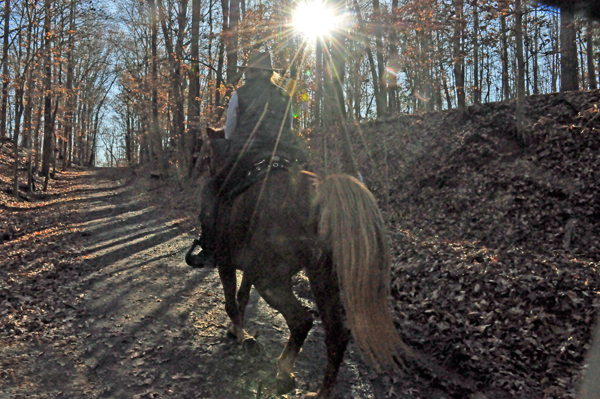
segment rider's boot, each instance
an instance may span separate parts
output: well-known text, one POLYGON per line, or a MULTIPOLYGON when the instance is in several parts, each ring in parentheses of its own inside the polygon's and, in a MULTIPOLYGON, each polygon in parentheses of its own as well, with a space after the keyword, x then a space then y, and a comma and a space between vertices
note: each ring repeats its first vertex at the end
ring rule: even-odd
POLYGON ((215 236, 216 230, 214 226, 214 221, 209 221, 212 223, 203 224, 201 225, 202 229, 202 233, 199 240, 199 244, 202 249, 198 254, 195 260, 195 263, 200 265, 198 267, 202 267, 207 266, 214 263, 215 240, 215 236))
POLYGON ((205 190, 203 197, 203 203, 200 215, 200 220, 202 232, 200 238, 194 241, 192 246, 186 256, 186 263, 195 268, 202 268, 209 265, 214 265, 214 255, 216 243, 216 235, 217 203, 211 191, 205 190), (203 249, 196 255, 192 255, 192 252, 198 245, 203 249))
POLYGON ((214 265, 214 249, 215 251, 214 229, 212 225, 202 223, 202 233, 199 239, 194 240, 192 246, 188 251, 185 258, 187 264, 195 268, 202 268, 210 265, 214 265), (198 254, 194 255, 192 254, 193 250, 199 245, 202 249, 198 254))

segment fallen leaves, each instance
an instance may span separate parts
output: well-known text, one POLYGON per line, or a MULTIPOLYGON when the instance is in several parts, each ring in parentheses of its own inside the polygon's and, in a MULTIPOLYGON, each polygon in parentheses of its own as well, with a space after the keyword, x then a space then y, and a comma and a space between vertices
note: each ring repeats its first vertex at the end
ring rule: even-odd
MULTIPOLYGON (((397 324, 406 341, 490 389, 516 397, 572 397, 590 337, 590 330, 600 302, 600 230, 598 222, 600 213, 600 122, 597 105, 600 101, 600 91, 531 96, 525 104, 528 125, 520 139, 517 134, 514 101, 471 107, 463 117, 455 111, 408 116, 361 127, 353 144, 358 164, 369 188, 376 194, 389 222, 394 261, 391 282, 397 324)), ((327 134, 327 154, 321 154, 322 148, 314 148, 312 164, 322 171, 334 172, 335 162, 322 162, 342 154, 339 130, 332 129, 327 134)))

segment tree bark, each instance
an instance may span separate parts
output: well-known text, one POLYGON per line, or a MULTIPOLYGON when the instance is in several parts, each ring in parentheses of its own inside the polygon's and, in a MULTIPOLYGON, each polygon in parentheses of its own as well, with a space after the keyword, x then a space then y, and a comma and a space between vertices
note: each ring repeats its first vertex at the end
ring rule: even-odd
POLYGON ((506 14, 508 11, 508 4, 503 0, 499 4, 500 11, 501 13, 500 17, 501 29, 501 51, 502 73, 502 90, 503 100, 508 100, 510 97, 509 67, 508 43, 507 32, 508 31, 506 19, 506 14))
POLYGON ((8 91, 9 81, 8 56, 10 25, 10 14, 11 10, 10 5, 10 0, 5 0, 4 15, 4 30, 3 43, 2 66, 2 96, 0 110, 0 140, 6 137, 7 113, 8 91))
POLYGON ((561 68, 560 76, 561 82, 560 91, 574 91, 579 89, 578 76, 578 62, 576 40, 576 34, 574 10, 572 5, 566 5, 561 8, 561 16, 560 25, 561 23, 560 38, 561 68))
POLYGON ((162 151, 162 144, 159 127, 158 98, 158 86, 159 82, 158 75, 158 59, 157 49, 158 21, 156 0, 149 0, 151 16, 151 94, 151 115, 150 128, 150 145, 149 147, 151 152, 150 156, 156 159, 160 158, 162 151))
POLYGON ((225 60, 225 53, 229 38, 229 19, 230 15, 229 6, 229 0, 221 0, 222 12, 222 17, 223 23, 220 38, 218 57, 217 74, 215 101, 215 109, 214 122, 218 121, 221 117, 225 109, 221 105, 221 97, 220 88, 223 83, 223 71, 225 60))
POLYGON ((316 89, 315 98, 313 102, 313 113, 314 117, 313 126, 317 127, 321 126, 321 105, 323 94, 323 45, 321 40, 317 38, 315 53, 316 61, 316 72, 315 76, 316 82, 316 89))
MULTIPOLYGON (((365 49, 369 63, 371 75, 371 77, 373 84, 374 95, 376 106, 377 116, 383 115, 385 107, 384 104, 385 99, 381 97, 380 90, 380 86, 378 83, 381 78, 378 74, 368 37, 364 34, 363 39, 365 49)), ((357 17, 360 28, 365 23, 362 17, 358 0, 354 0, 354 7, 357 17)))
POLYGON ((52 0, 45 0, 45 7, 44 30, 45 35, 44 48, 44 68, 45 72, 44 79, 44 133, 42 155, 42 175, 45 179, 44 186, 44 191, 46 191, 49 177, 52 152, 53 129, 52 106, 52 79, 51 36, 51 8, 52 0))
POLYGON ((381 117, 388 113, 387 94, 387 86, 384 78, 385 72, 385 65, 383 53, 382 32, 382 18, 379 0, 373 0, 373 13, 374 31, 376 46, 376 50, 377 68, 379 79, 373 84, 379 86, 376 92, 379 98, 378 105, 379 103, 378 112, 378 117, 381 117))
POLYGON ((533 50, 533 94, 535 95, 539 94, 539 77, 538 79, 539 73, 538 61, 539 51, 539 39, 540 25, 537 16, 538 7, 535 4, 534 20, 535 22, 534 27, 533 50))
POLYGON ((466 110, 466 100, 464 88, 464 53, 462 47, 462 40, 464 33, 463 13, 464 11, 464 0, 454 0, 455 12, 455 20, 453 40, 454 70, 455 84, 457 95, 457 108, 462 115, 466 110))
POLYGON ((473 84, 474 88, 473 95, 475 104, 480 105, 481 103, 481 92, 479 76, 480 72, 479 71, 479 46, 480 48, 479 39, 479 15, 478 0, 472 0, 471 5, 473 9, 473 58, 473 84))
POLYGON ((73 89, 74 62, 74 41, 75 19, 75 10, 76 2, 75 0, 71 0, 69 18, 69 27, 67 65, 67 71, 66 86, 65 90, 67 98, 65 100, 64 142, 64 147, 63 170, 65 170, 70 160, 70 144, 72 139, 73 125, 73 111, 75 104, 76 95, 73 89))
POLYGON ((183 55, 183 46, 184 34, 187 23, 187 0, 181 0, 180 7, 177 18, 178 22, 178 32, 174 49, 171 35, 166 23, 165 9, 161 0, 157 0, 157 6, 159 14, 169 60, 172 65, 171 80, 171 110, 173 115, 172 122, 171 141, 176 144, 179 151, 182 152, 184 145, 185 124, 184 103, 184 95, 183 95, 181 70, 183 55))
POLYGON ((239 35, 238 31, 240 14, 239 13, 239 0, 230 0, 229 13, 229 18, 226 47, 227 63, 227 73, 228 95, 235 84, 239 81, 239 77, 237 68, 238 64, 238 47, 239 35))
POLYGON ((518 138, 522 145, 525 143, 524 110, 523 105, 525 97, 525 66, 523 50, 523 25, 522 21, 523 17, 521 0, 515 0, 515 33, 517 66, 516 71, 517 100, 516 109, 517 133, 518 138))
MULTIPOLYGON (((194 154, 202 147, 202 141, 200 127, 200 79, 199 70, 200 66, 199 59, 199 48, 198 43, 199 39, 200 11, 201 0, 192 0, 191 42, 191 63, 189 72, 188 111, 188 136, 189 150, 188 175, 191 176, 194 168, 194 154)), ((209 55, 210 53, 210 45, 212 38, 209 38, 209 55)))
POLYGON ((586 48, 587 64, 588 73, 589 89, 594 90, 598 88, 595 66, 594 55, 593 31, 594 29, 593 24, 593 20, 589 19, 586 31, 586 40, 587 44, 586 48))
POLYGON ((515 35, 516 47, 517 69, 516 73, 517 77, 517 104, 521 104, 524 99, 525 95, 525 66, 523 48, 523 17, 521 0, 515 0, 515 35))
POLYGON ((390 60, 388 64, 392 63, 395 69, 393 76, 391 79, 391 84, 388 88, 388 112, 392 114, 398 112, 398 105, 396 99, 396 93, 398 89, 397 81, 398 67, 398 33, 396 28, 396 24, 398 17, 398 0, 392 0, 392 22, 389 41, 389 50, 390 60))

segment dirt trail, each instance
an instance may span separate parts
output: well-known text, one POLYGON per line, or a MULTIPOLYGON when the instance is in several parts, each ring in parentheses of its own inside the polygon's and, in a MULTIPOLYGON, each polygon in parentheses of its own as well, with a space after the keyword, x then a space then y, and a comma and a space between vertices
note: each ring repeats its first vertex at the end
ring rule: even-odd
MULTIPOLYGON (((247 313, 249 331, 257 333, 263 351, 257 356, 249 355, 226 334, 227 318, 218 274, 215 269, 194 270, 185 265, 183 257, 192 237, 179 229, 179 221, 170 219, 146 201, 139 187, 129 184, 113 171, 101 170, 82 178, 91 180, 91 188, 55 212, 65 212, 63 223, 69 223, 79 230, 83 240, 83 256, 77 280, 69 282, 65 311, 58 316, 62 320, 53 332, 40 339, 3 345, 0 351, 0 399, 35 398, 274 398, 275 360, 289 335, 282 317, 266 305, 254 291, 247 313)), ((339 398, 367 398, 402 397, 401 392, 390 391, 389 379, 377 375, 363 363, 352 344, 339 377, 336 393, 339 398)), ((316 390, 324 364, 324 334, 318 318, 296 363, 297 389, 284 397, 300 398, 309 390, 316 390)), ((299 292, 306 292, 306 281, 299 280, 299 292)))

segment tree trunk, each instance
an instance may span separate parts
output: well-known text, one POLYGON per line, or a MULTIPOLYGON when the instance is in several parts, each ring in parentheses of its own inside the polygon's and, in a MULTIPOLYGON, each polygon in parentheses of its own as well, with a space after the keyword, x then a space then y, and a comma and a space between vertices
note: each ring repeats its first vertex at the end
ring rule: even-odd
POLYGON ((14 125, 13 142, 14 164, 14 169, 13 192, 15 199, 19 200, 19 189, 18 178, 19 156, 19 152, 18 141, 20 130, 20 124, 23 108, 23 88, 22 81, 20 84, 16 78, 15 82, 17 85, 15 93, 15 116, 14 125))
POLYGON ((464 34, 463 20, 464 0, 454 0, 455 12, 455 20, 453 40, 454 71, 455 83, 457 94, 457 108, 462 115, 466 110, 466 100, 464 88, 464 55, 462 47, 462 38, 464 34))
POLYGON ((76 95, 73 89, 74 62, 73 50, 74 52, 75 11, 76 1, 72 0, 70 5, 68 46, 67 65, 67 73, 65 93, 66 93, 65 105, 64 136, 64 147, 63 170, 66 170, 68 163, 70 160, 70 153, 68 153, 72 136, 73 116, 73 111, 75 104, 76 95))
POLYGON ((516 47, 517 69, 516 73, 517 77, 517 104, 520 104, 524 100, 525 94, 525 66, 523 48, 523 22, 522 24, 523 17, 521 0, 515 0, 515 35, 516 47))
POLYGON ((540 26, 537 15, 538 8, 535 4, 534 19, 535 23, 534 24, 533 51, 532 57, 533 59, 533 72, 532 70, 533 78, 533 94, 538 96, 539 92, 539 78, 538 80, 539 72, 538 62, 539 52, 539 38, 540 26))
POLYGON ((480 105, 481 103, 481 91, 479 77, 480 74, 479 69, 479 45, 479 17, 478 0, 472 0, 471 4, 473 9, 473 51, 474 55, 473 62, 473 82, 474 90, 473 95, 475 104, 480 105))
MULTIPOLYGON (((373 87, 375 102, 376 104, 377 116, 382 116, 385 111, 385 98, 381 96, 380 89, 379 80, 382 78, 378 74, 368 37, 364 35, 363 39, 367 56, 369 62, 371 77, 373 83, 373 87)), ((361 15, 360 8, 358 0, 354 0, 354 7, 357 17, 360 28, 363 24, 363 19, 361 15)))
POLYGON ((0 110, 0 140, 6 137, 6 127, 8 94, 9 78, 9 73, 8 66, 9 68, 8 56, 10 25, 10 0, 5 0, 4 15, 4 30, 3 43, 2 66, 2 96, 0 110))
MULTIPOLYGON (((194 154, 202 147, 202 141, 200 127, 200 101, 199 48, 198 43, 199 39, 200 11, 201 0, 192 0, 191 42, 191 64, 189 72, 188 111, 189 160, 188 165, 188 175, 191 176, 194 168, 194 154)), ((209 40, 209 56, 210 54, 210 42, 209 40)))
POLYGON ((175 87, 175 104, 173 126, 175 130, 175 134, 178 139, 180 153, 184 155, 184 148, 188 148, 185 138, 185 98, 184 94, 185 88, 185 80, 182 75, 183 56, 184 48, 184 38, 186 31, 188 19, 187 16, 188 0, 181 0, 178 16, 178 32, 175 49, 175 65, 173 83, 175 87))
POLYGON ((183 152, 185 127, 184 102, 185 100, 183 95, 181 70, 183 54, 183 39, 187 23, 187 0, 181 0, 180 7, 177 18, 178 22, 178 32, 174 49, 172 42, 172 37, 166 23, 165 9, 161 0, 157 0, 157 5, 160 17, 162 29, 165 41, 165 45, 169 60, 172 66, 171 79, 171 94, 170 98, 171 110, 173 116, 172 120, 171 143, 176 146, 180 152, 183 152))
POLYGON ((238 47, 239 35, 238 31, 240 14, 239 13, 239 0, 230 0, 229 13, 229 19, 227 37, 228 37, 226 49, 227 61, 227 73, 228 95, 238 81, 239 77, 237 69, 238 63, 238 47))
POLYGON ((319 37, 316 41, 315 57, 316 59, 316 72, 315 76, 316 82, 316 90, 315 97, 313 103, 313 111, 314 119, 313 126, 317 127, 321 126, 321 105, 323 94, 323 44, 319 37))
POLYGON ((158 33, 158 20, 156 0, 150 0, 151 16, 151 87, 151 106, 150 137, 150 145, 151 157, 155 159, 159 159, 162 152, 162 144, 160 135, 159 124, 158 99, 158 86, 159 82, 158 73, 157 37, 158 33))
POLYGON ((525 138, 524 113, 523 104, 525 97, 525 78, 524 80, 525 67, 523 49, 523 30, 522 17, 523 17, 521 0, 515 0, 515 30, 516 52, 516 57, 517 63, 516 72, 517 100, 516 109, 517 135, 519 140, 523 145, 525 142, 525 138))
POLYGON ((595 66, 594 57, 593 28, 593 21, 589 18, 586 33, 586 40, 587 44, 586 48, 587 64, 588 73, 589 89, 594 90, 598 88, 597 81, 595 66))
POLYGON ((553 17, 554 21, 553 28, 553 32, 551 32, 555 34, 550 35, 553 45, 552 67, 551 70, 551 82, 552 92, 557 92, 558 90, 557 86, 558 78, 560 74, 559 60, 560 54, 560 41, 558 40, 559 32, 558 34, 560 28, 556 25, 559 25, 558 17, 553 17))
POLYGON ((53 126, 52 113, 52 72, 51 49, 51 6, 52 0, 45 0, 45 7, 44 30, 45 35, 44 48, 44 68, 45 72, 44 79, 44 132, 42 162, 42 175, 45 179, 44 188, 46 192, 49 177, 52 152, 53 126))
POLYGON ((40 96, 39 101, 38 107, 36 109, 36 117, 35 126, 33 130, 34 134, 34 156, 35 154, 34 169, 35 173, 39 173, 41 149, 40 136, 41 118, 43 113, 43 109, 44 97, 40 96))
POLYGON ((506 14, 508 11, 508 4, 503 0, 499 5, 500 10, 501 14, 500 16, 501 30, 501 51, 502 73, 502 88, 503 100, 508 100, 510 97, 509 68, 508 42, 507 33, 508 29, 506 19, 506 14))
POLYGON ((343 34, 339 33, 335 33, 333 36, 331 49, 332 55, 332 79, 331 83, 332 85, 334 98, 336 102, 334 115, 338 116, 333 120, 340 123, 346 122, 346 111, 344 91, 345 71, 345 64, 344 55, 345 47, 344 43, 345 39, 343 34))
POLYGON ((372 84, 379 86, 376 92, 379 98, 378 104, 381 104, 378 108, 378 117, 382 117, 388 113, 387 98, 387 89, 384 77, 385 71, 385 64, 383 54, 382 31, 382 17, 380 7, 379 0, 373 0, 373 20, 375 24, 374 30, 376 46, 377 70, 379 79, 372 84))
POLYGON ((27 187, 29 192, 33 191, 33 172, 32 168, 33 146, 32 133, 33 135, 32 122, 32 117, 33 101, 32 94, 34 87, 32 68, 28 73, 27 91, 23 122, 23 133, 26 139, 26 143, 25 147, 27 152, 27 164, 28 178, 27 187))
POLYGON ((398 67, 398 33, 395 26, 398 16, 398 0, 392 0, 392 26, 390 31, 389 48, 390 60, 387 65, 393 64, 394 69, 392 78, 390 78, 391 84, 388 88, 388 101, 389 113, 393 114, 398 112, 398 105, 396 99, 396 93, 398 89, 397 81, 398 67))
POLYGON ((221 105, 221 97, 220 88, 223 83, 223 71, 225 60, 225 50, 228 44, 229 30, 229 0, 221 0, 223 25, 221 31, 218 56, 217 75, 215 99, 215 109, 214 122, 219 121, 225 109, 221 105))
POLYGON ((578 62, 576 40, 576 33, 574 9, 572 5, 566 5, 561 8, 561 19, 560 42, 561 64, 561 71, 560 75, 561 83, 560 91, 574 91, 579 89, 578 78, 578 62))

